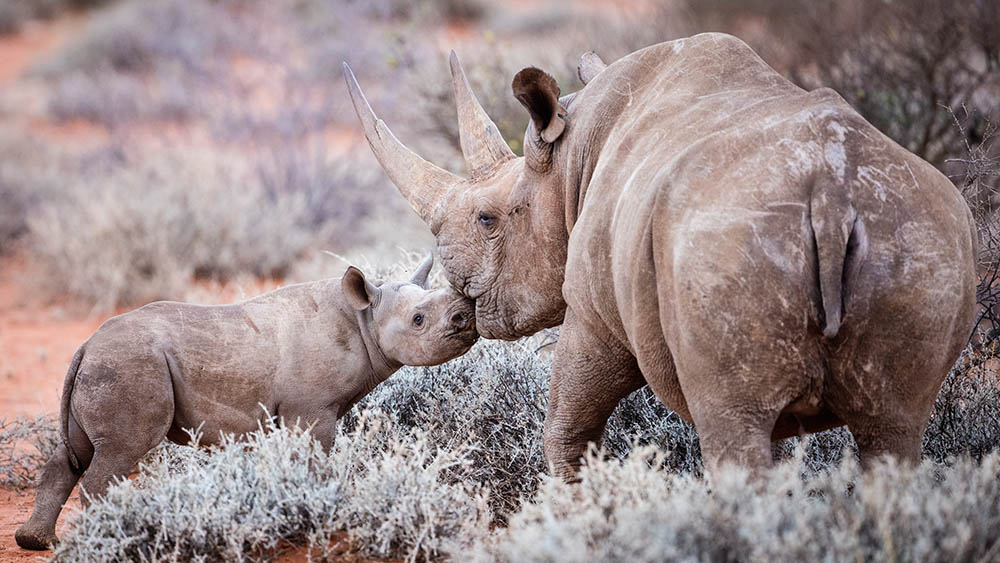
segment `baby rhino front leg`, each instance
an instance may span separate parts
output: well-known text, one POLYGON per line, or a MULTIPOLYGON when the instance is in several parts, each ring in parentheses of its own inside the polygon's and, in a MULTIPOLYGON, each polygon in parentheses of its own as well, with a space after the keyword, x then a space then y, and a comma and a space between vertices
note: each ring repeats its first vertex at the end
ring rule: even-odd
POLYGON ((312 435, 321 445, 327 453, 331 451, 336 434, 336 426, 340 410, 338 405, 334 404, 320 407, 297 405, 281 405, 279 412, 283 423, 290 426, 309 427, 312 435))
POLYGON ((603 338, 590 332, 580 323, 571 309, 567 312, 557 348, 550 387, 550 395, 544 430, 544 449, 547 462, 554 475, 566 480, 574 479, 590 442, 599 443, 603 435, 606 422, 621 399, 645 384, 634 357, 608 335, 603 338))

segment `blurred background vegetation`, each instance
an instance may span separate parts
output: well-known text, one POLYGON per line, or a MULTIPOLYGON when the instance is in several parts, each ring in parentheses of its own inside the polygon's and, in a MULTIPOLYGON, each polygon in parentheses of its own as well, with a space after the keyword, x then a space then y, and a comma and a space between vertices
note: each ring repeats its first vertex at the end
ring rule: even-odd
MULTIPOLYGON (((463 167, 446 63, 449 48, 459 52, 476 93, 514 150, 519 152, 527 116, 509 93, 510 78, 523 66, 536 65, 554 74, 565 94, 581 87, 574 70, 580 54, 593 49, 609 62, 646 45, 706 31, 725 31, 743 38, 770 64, 804 88, 833 87, 883 132, 945 171, 967 195, 984 224, 991 222, 998 178, 992 122, 1000 111, 1000 4, 994 0, 845 0, 836 4, 787 0, 679 0, 626 2, 329 0, 0 0, 0 82, 0 254, 25 256, 34 288, 100 310, 183 296, 193 281, 222 282, 243 277, 301 279, 338 274, 344 264, 317 255, 323 249, 376 262, 398 259, 397 247, 426 251, 433 239, 384 177, 362 139, 341 76, 341 60, 351 63, 376 109, 405 143, 438 164, 460 173, 463 167)), ((983 262, 994 264, 997 244, 986 244, 983 262)))

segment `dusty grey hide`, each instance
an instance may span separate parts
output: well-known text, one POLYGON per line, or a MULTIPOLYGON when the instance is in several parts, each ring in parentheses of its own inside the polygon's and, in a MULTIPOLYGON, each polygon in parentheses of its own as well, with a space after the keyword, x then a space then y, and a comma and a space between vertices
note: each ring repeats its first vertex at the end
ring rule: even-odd
POLYGON ((313 425, 312 435, 329 449, 338 417, 403 365, 434 365, 464 354, 477 339, 472 302, 448 288, 431 291, 425 288, 432 261, 429 256, 409 281, 375 285, 353 266, 341 278, 291 285, 233 305, 205 306, 160 301, 108 320, 75 354, 64 384, 61 412, 62 445, 42 469, 34 510, 29 521, 16 532, 17 544, 28 549, 46 549, 55 539, 55 520, 78 479, 90 497, 102 495, 113 477, 127 477, 139 459, 165 437, 183 444, 189 439, 186 429, 201 428, 203 445, 218 442, 221 432, 239 434, 254 431, 269 414, 290 424, 313 425))
POLYGON ((571 477, 589 442, 600 440, 607 418, 623 396, 647 384, 665 404, 696 425, 709 472, 726 461, 757 469, 771 464, 771 440, 848 424, 866 461, 882 453, 915 462, 938 386, 968 339, 975 298, 975 228, 967 205, 947 177, 879 132, 830 89, 805 92, 774 71, 740 40, 724 34, 704 34, 644 48, 606 66, 593 54, 584 55, 578 72, 586 87, 562 99, 555 81, 538 68, 523 69, 511 87, 532 118, 524 139, 524 158, 511 153, 477 102, 453 53, 452 76, 469 178, 452 175, 410 153, 375 116, 348 69, 347 81, 367 138, 387 173, 434 232, 450 283, 476 301, 477 328, 484 337, 514 339, 563 322, 555 359, 545 433, 545 453, 556 474, 571 477))

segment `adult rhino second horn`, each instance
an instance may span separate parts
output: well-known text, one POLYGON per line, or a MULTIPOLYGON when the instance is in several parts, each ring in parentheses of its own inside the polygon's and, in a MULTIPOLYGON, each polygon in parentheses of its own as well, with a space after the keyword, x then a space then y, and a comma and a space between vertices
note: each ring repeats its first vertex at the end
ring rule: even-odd
POLYGON ((426 222, 431 222, 433 215, 438 203, 446 192, 455 186, 465 183, 464 179, 449 172, 425 160, 409 149, 394 136, 389 128, 373 111, 347 62, 343 64, 345 78, 353 105, 362 125, 367 139, 378 161, 389 177, 419 216, 426 222))
POLYGON ((452 49, 449 59, 451 76, 457 111, 461 146, 471 177, 478 177, 484 175, 495 166, 498 161, 512 159, 516 156, 503 138, 497 127, 482 107, 471 88, 457 54, 452 49))
POLYGON ((584 85, 587 85, 593 78, 608 66, 595 51, 590 51, 583 54, 578 65, 577 70, 578 77, 584 85))

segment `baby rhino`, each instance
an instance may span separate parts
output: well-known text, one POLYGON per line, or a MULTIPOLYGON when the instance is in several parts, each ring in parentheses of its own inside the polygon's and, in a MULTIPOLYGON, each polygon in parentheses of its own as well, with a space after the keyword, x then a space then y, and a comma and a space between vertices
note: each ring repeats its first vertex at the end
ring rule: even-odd
POLYGON ((207 444, 218 441, 220 432, 240 434, 253 431, 268 414, 314 426, 312 432, 326 449, 332 444, 337 418, 403 365, 435 365, 465 354, 476 340, 473 303, 448 288, 430 291, 425 288, 433 257, 428 257, 410 281, 372 285, 358 269, 350 267, 342 278, 288 286, 233 305, 206 306, 160 301, 108 320, 76 353, 66 375, 61 406, 62 444, 42 469, 33 514, 15 534, 19 547, 45 550, 55 539, 55 523, 62 506, 79 479, 88 495, 102 496, 113 477, 129 475, 138 460, 165 437, 182 444, 189 438, 184 430, 201 426, 207 444))

